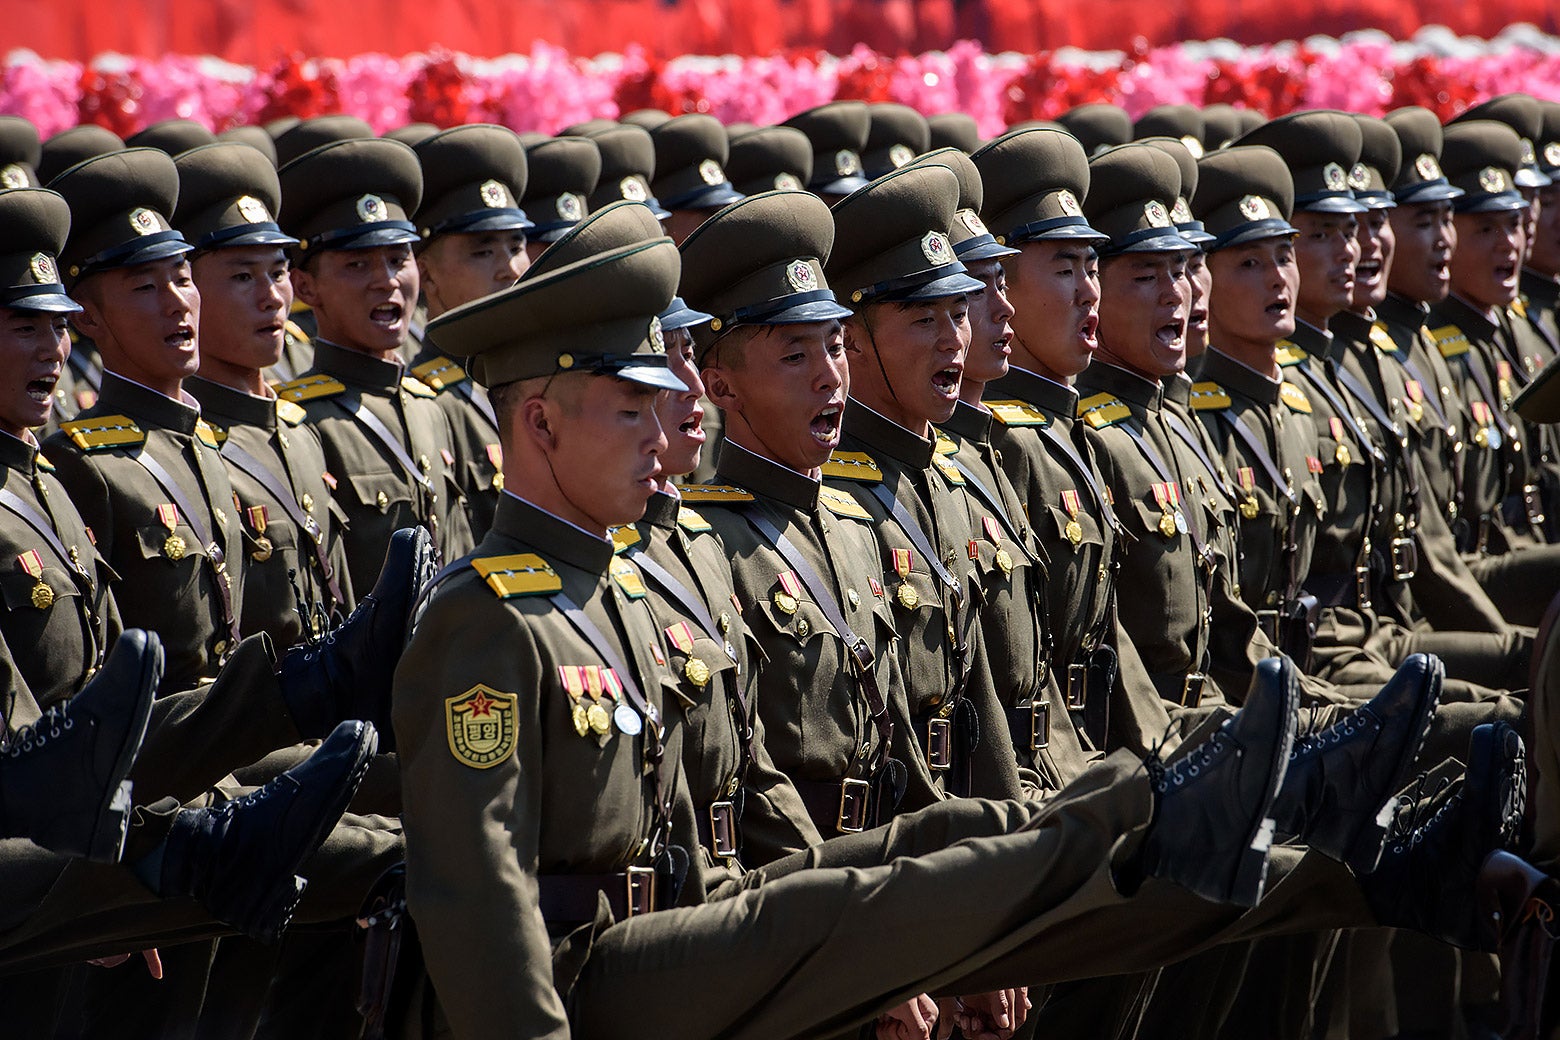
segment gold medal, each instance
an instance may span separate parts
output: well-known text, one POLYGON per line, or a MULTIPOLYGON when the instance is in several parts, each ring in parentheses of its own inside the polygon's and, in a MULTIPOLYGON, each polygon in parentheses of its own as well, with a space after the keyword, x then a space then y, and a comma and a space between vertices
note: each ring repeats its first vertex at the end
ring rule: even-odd
POLYGON ((169 559, 175 561, 181 560, 185 556, 187 549, 187 544, 181 536, 175 533, 178 521, 177 508, 172 504, 163 504, 158 506, 156 511, 160 522, 170 532, 163 545, 163 553, 169 559))
POLYGON ((1177 532, 1177 526, 1174 514, 1167 510, 1161 514, 1158 526, 1161 534, 1168 538, 1174 537, 1177 532))
POLYGON ((31 590, 31 601, 33 606, 40 610, 46 609, 54 603, 55 595, 51 587, 40 579, 31 590))
POLYGON ((1005 548, 999 548, 996 553, 995 557, 997 565, 1005 575, 1010 575, 1013 568, 1013 561, 1010 555, 1005 548))
POLYGON ((1256 519, 1260 509, 1258 501, 1254 496, 1250 496, 1241 502, 1239 507, 1241 516, 1248 520, 1256 519))
POLYGON ((252 561, 263 563, 270 559, 273 553, 273 546, 268 537, 261 535, 256 538, 255 547, 251 554, 252 561))
POLYGON ((795 614, 798 608, 797 600, 792 596, 785 592, 777 591, 773 598, 775 607, 786 614, 790 615, 795 614))
POLYGON ((684 668, 684 675, 694 686, 702 688, 710 681, 711 673, 707 665, 697 657, 690 657, 687 661, 684 668))
POLYGON ((1083 531, 1080 523, 1075 519, 1071 519, 1066 522, 1064 529, 1064 534, 1071 545, 1075 548, 1080 545, 1083 537, 1083 531))
POLYGON ((598 735, 606 735, 611 729, 611 717, 604 707, 598 703, 593 703, 586 711, 586 716, 590 729, 598 735))
POLYGON ((1488 448, 1490 442, 1487 428, 1480 427, 1475 430, 1473 437, 1474 442, 1481 448, 1488 448))
POLYGON ((1347 445, 1341 443, 1336 446, 1335 453, 1335 460, 1342 466, 1347 466, 1350 464, 1352 457, 1347 445))
POLYGON ((920 603, 918 592, 907 582, 897 587, 896 596, 900 605, 907 609, 915 609, 920 603))
POLYGON ((571 719, 578 736, 586 736, 590 730, 590 724, 585 706, 576 700, 571 707, 571 719))
POLYGON ((163 551, 166 557, 174 561, 180 560, 185 556, 187 548, 185 540, 177 534, 171 534, 164 540, 163 551))
POLYGON ((1410 419, 1417 424, 1423 420, 1424 412, 1423 406, 1419 401, 1410 400, 1405 404, 1405 409, 1410 419))

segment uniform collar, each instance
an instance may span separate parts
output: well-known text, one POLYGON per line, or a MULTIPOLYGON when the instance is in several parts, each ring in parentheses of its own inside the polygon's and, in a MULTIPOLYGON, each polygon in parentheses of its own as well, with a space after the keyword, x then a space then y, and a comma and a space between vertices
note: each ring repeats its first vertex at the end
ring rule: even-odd
POLYGON ((614 543, 609 539, 598 537, 580 527, 549 512, 506 489, 500 496, 491 530, 501 535, 534 546, 548 558, 592 573, 605 574, 614 553, 614 543))
POLYGON ((1205 378, 1262 404, 1270 406, 1278 402, 1282 381, 1272 379, 1216 349, 1211 348, 1206 352, 1202 374, 1205 378))
POLYGON ((961 439, 977 444, 985 444, 989 442, 991 425, 993 417, 989 410, 961 401, 956 405, 953 415, 944 423, 940 424, 940 428, 961 439))
POLYGON ((1343 311, 1333 317, 1329 326, 1335 340, 1344 342, 1363 343, 1369 342, 1370 333, 1377 318, 1375 312, 1364 315, 1351 311, 1343 311))
POLYGON ((1182 371, 1167 377, 1162 381, 1163 395, 1166 402, 1176 404, 1184 408, 1189 407, 1191 389, 1193 385, 1193 379, 1182 371))
POLYGON ((1410 300, 1397 294, 1390 292, 1376 310, 1379 318, 1387 322, 1415 329, 1422 327, 1426 322, 1429 310, 1428 304, 1410 300))
POLYGON ((1079 378, 1079 389, 1081 394, 1084 387, 1108 392, 1125 401, 1150 411, 1158 411, 1162 404, 1163 390, 1158 381, 1152 381, 1114 364, 1095 359, 1079 378))
POLYGON ((277 399, 273 397, 261 397, 197 376, 185 381, 186 390, 200 402, 202 414, 216 425, 225 428, 234 425, 254 426, 273 431, 277 424, 277 399))
POLYGON ((1540 273, 1524 266, 1520 273, 1520 288, 1524 295, 1535 304, 1544 309, 1554 309, 1560 302, 1560 280, 1540 273))
POLYGON ((38 451, 37 446, 33 443, 6 433, 0 433, 0 464, 8 469, 30 476, 34 473, 38 451))
POLYGON ((820 482, 804 474, 755 453, 728 439, 721 447, 716 477, 719 482, 735 486, 758 495, 774 499, 803 512, 811 514, 816 511, 820 482))
POLYGON ((1494 337, 1497 327, 1485 313, 1455 295, 1449 295, 1447 299, 1435 305, 1433 309, 1434 313, 1449 322, 1457 325, 1460 330, 1472 338, 1481 341, 1488 341, 1494 337))
POLYGON ((1324 360, 1330 356, 1334 356, 1336 337, 1329 331, 1325 331, 1297 318, 1294 333, 1288 338, 1290 342, 1299 347, 1309 356, 1324 360))
POLYGON ((881 453, 911 469, 924 469, 931 465, 935 446, 934 441, 922 437, 892 421, 854 398, 849 396, 846 403, 843 436, 881 453))
POLYGON ((649 498, 645 514, 640 520, 659 529, 670 530, 675 528, 680 508, 680 496, 662 491, 658 491, 649 498))
POLYGON ((1012 397, 1040 408, 1053 423, 1060 420, 1069 427, 1076 413, 1078 395, 1073 388, 1017 366, 1010 366, 1008 373, 999 379, 987 384, 986 398, 993 400, 1012 397))
POLYGON ((362 388, 384 391, 396 391, 404 372, 400 359, 389 361, 321 339, 315 339, 314 368, 345 382, 362 388))
POLYGON ((199 408, 192 403, 185 403, 110 371, 104 371, 100 395, 93 411, 98 414, 123 413, 152 427, 186 435, 193 435, 200 416, 199 408))

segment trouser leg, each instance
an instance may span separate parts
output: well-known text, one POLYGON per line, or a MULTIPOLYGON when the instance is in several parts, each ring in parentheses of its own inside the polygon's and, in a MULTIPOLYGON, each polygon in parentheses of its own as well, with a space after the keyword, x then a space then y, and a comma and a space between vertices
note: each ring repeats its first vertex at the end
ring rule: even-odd
POLYGON ((1487 594, 1508 621, 1514 624, 1537 626, 1560 584, 1560 545, 1540 545, 1470 560, 1468 566, 1487 594))

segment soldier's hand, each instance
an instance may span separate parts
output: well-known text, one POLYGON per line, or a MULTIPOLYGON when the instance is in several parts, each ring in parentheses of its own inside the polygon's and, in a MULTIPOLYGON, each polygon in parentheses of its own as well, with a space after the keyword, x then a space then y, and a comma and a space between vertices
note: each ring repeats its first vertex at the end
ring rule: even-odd
POLYGON ((1026 1021, 1031 1005, 1027 995, 1027 986, 940 1001, 938 1040, 947 1040, 956 1026, 967 1040, 1009 1040, 1026 1021))
MULTIPOLYGON (((140 951, 142 956, 153 979, 159 980, 163 979, 163 967, 161 963, 159 951, 155 948, 140 951)), ((109 968, 120 966, 130 959, 131 954, 123 954, 108 957, 89 960, 89 964, 100 967, 109 968)))
POLYGON ((880 1016, 876 1025, 876 1040, 932 1040, 932 1032, 938 1017, 938 1003, 929 996, 922 994, 880 1016))

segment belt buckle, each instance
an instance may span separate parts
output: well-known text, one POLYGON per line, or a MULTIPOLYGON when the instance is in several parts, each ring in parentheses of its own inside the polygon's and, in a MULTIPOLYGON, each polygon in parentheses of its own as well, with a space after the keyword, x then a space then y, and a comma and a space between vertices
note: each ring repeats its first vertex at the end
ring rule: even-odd
POLYGON ((1524 507, 1530 526, 1537 528, 1542 526, 1547 521, 1543 509, 1538 486, 1531 484, 1523 485, 1522 494, 1524 507))
POLYGON ((1358 564, 1354 569, 1358 606, 1363 610, 1369 610, 1372 604, 1370 593, 1370 571, 1368 566, 1358 564))
POLYGON ((927 745, 926 750, 928 766, 933 771, 947 770, 952 765, 952 740, 950 719, 935 717, 928 720, 927 729, 927 745))
POLYGON ((1181 693, 1181 702, 1184 707, 1194 707, 1200 704, 1206 680, 1206 674, 1198 672, 1190 672, 1185 676, 1181 693))
POLYGON ((1405 581, 1413 578, 1417 572, 1417 545, 1412 537, 1398 537, 1391 540, 1390 548, 1394 581, 1405 581))
POLYGON ((713 802, 709 808, 710 829, 712 846, 711 851, 718 857, 725 859, 735 858, 738 854, 736 844, 734 803, 728 800, 713 802))
POLYGON ((1030 751, 1038 751, 1048 747, 1050 726, 1049 713, 1049 704, 1043 701, 1032 703, 1030 707, 1030 751))
POLYGON ((1259 624, 1259 628, 1274 646, 1279 646, 1279 613, 1275 610, 1268 609, 1256 611, 1259 624))
POLYGON ((1067 667, 1065 696, 1067 708, 1071 711, 1081 711, 1086 707, 1087 691, 1087 667, 1082 664, 1071 664, 1067 667))
POLYGON ((629 866, 625 875, 627 916, 631 918, 652 912, 656 909, 656 873, 653 868, 629 866))
POLYGON ((867 781, 851 778, 841 781, 840 798, 836 827, 842 833, 860 833, 866 829, 870 804, 871 786, 867 781))

